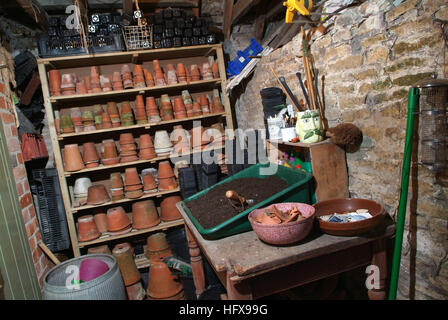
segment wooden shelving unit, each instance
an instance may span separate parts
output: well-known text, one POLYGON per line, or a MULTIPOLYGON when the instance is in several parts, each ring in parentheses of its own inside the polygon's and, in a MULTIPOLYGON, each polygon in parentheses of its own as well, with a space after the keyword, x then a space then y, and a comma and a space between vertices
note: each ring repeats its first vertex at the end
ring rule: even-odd
MULTIPOLYGON (((88 168, 74 172, 65 172, 63 164, 62 151, 65 144, 93 141, 97 143, 104 139, 117 138, 122 132, 132 132, 136 134, 149 133, 153 136, 156 129, 171 130, 174 125, 178 124, 189 125, 194 121, 207 121, 224 122, 226 127, 230 129, 234 128, 232 113, 228 97, 224 94, 226 85, 226 73, 223 53, 221 44, 185 47, 109 53, 38 59, 38 66, 52 145, 54 153, 54 160, 58 173, 66 214, 74 257, 81 256, 81 250, 91 246, 143 235, 153 232, 183 225, 183 220, 163 222, 152 228, 141 230, 133 230, 126 234, 115 236, 104 236, 88 242, 78 242, 76 226, 76 220, 80 215, 91 214, 95 210, 123 205, 129 206, 134 202, 146 199, 156 199, 179 193, 179 188, 167 191, 145 194, 141 198, 112 201, 99 205, 74 206, 72 191, 75 177, 83 175, 91 178, 95 185, 94 178, 103 181, 105 176, 111 172, 124 172, 125 168, 132 166, 140 167, 147 166, 156 166, 159 161, 170 159, 174 161, 172 156, 157 157, 149 160, 141 160, 113 165, 103 165, 93 168, 88 168), (73 107, 90 107, 96 104, 104 105, 108 102, 134 101, 137 95, 160 97, 163 93, 172 96, 180 96, 183 89, 188 91, 192 94, 209 93, 214 89, 220 89, 222 102, 225 108, 225 112, 159 122, 83 132, 61 134, 56 131, 54 111, 66 112, 73 107), (96 93, 60 96, 50 96, 47 72, 52 69, 58 69, 61 73, 74 73, 82 77, 88 74, 91 66, 99 66, 101 74, 110 74, 114 71, 119 71, 122 64, 129 64, 132 70, 134 64, 143 64, 144 68, 152 72, 152 61, 157 58, 162 66, 171 63, 182 62, 187 65, 205 63, 212 54, 217 61, 219 66, 220 78, 211 80, 203 80, 182 84, 167 85, 96 93)), ((175 155, 174 158, 183 157, 212 150, 223 150, 223 146, 207 148, 203 150, 175 155)), ((143 265, 147 264, 142 257, 143 265)))

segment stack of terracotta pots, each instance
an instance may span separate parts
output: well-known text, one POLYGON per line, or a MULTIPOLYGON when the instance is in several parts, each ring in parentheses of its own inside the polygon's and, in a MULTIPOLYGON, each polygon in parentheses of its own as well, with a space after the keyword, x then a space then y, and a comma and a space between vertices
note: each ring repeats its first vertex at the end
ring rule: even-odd
POLYGON ((78 171, 84 169, 85 167, 84 163, 81 156, 81 153, 77 144, 68 144, 64 146, 64 170, 68 172, 78 171))
POLYGON ((139 143, 139 158, 142 160, 147 160, 155 158, 158 155, 156 155, 152 139, 150 135, 148 134, 143 134, 140 136, 139 143))
POLYGON ((134 84, 130 68, 128 65, 123 65, 121 68, 121 72, 122 76, 123 84, 124 89, 130 89, 134 87, 134 84))
POLYGON ((201 107, 202 113, 203 114, 209 114, 210 112, 209 103, 209 99, 208 101, 207 95, 203 94, 199 97, 199 103, 201 107))
POLYGON ((199 102, 195 101, 194 100, 193 105, 191 112, 191 116, 199 116, 203 114, 202 109, 202 108, 199 102))
POLYGON ((97 151, 95 144, 92 142, 87 142, 83 144, 83 160, 87 168, 91 168, 99 166, 99 162, 100 158, 97 151))
POLYGON ((148 123, 148 120, 145 107, 144 99, 142 95, 137 95, 136 98, 136 104, 135 117, 137 124, 144 124, 148 123))
POLYGON ((93 240, 99 238, 101 235, 97 228, 92 215, 83 215, 85 216, 80 216, 77 221, 78 223, 78 241, 80 242, 84 242, 93 240))
POLYGON ((90 81, 91 89, 93 93, 97 93, 102 92, 100 78, 98 67, 94 66, 92 66, 91 69, 90 81))
POLYGON ((169 85, 173 85, 178 83, 177 74, 176 76, 176 71, 173 64, 167 64, 167 74, 166 72, 167 80, 167 84, 169 85))
POLYGON ((199 81, 200 79, 200 72, 199 68, 197 64, 192 64, 190 68, 191 72, 190 70, 191 81, 199 81))
POLYGON ((62 74, 60 88, 62 95, 72 95, 76 94, 76 76, 73 74, 62 74))
POLYGON ((105 186, 101 184, 97 185, 94 185, 89 187, 88 192, 88 196, 87 201, 88 205, 98 205, 111 201, 111 199, 107 191, 105 186))
POLYGON ((75 107, 77 108, 71 108, 70 111, 70 115, 74 126, 75 132, 83 132, 82 113, 80 109, 80 108, 75 107))
POLYGON ((107 218, 108 232, 112 235, 119 235, 129 233, 132 229, 131 222, 128 216, 122 207, 117 207, 111 208, 107 210, 107 218))
POLYGON ((71 133, 75 132, 75 130, 73 122, 70 115, 62 115, 61 117, 61 121, 60 126, 63 134, 64 133, 71 133))
POLYGON ((132 208, 132 222, 133 228, 140 230, 149 228, 159 224, 160 220, 156 207, 153 200, 144 200, 146 201, 141 201, 133 203, 132 208))
POLYGON ((167 257, 172 256, 172 252, 169 246, 168 242, 166 238, 166 234, 162 232, 158 232, 151 235, 147 238, 147 246, 146 250, 145 255, 151 262, 156 262, 161 261, 167 257))
POLYGON ((194 127, 191 131, 191 143, 193 151, 195 151, 203 149, 210 143, 210 139, 207 135, 205 131, 204 127, 200 126, 196 127, 194 127))
POLYGON ((145 83, 147 87, 153 87, 155 84, 153 76, 151 72, 150 72, 146 69, 144 69, 144 71, 145 83))
POLYGON ((161 97, 161 104, 160 113, 161 119, 165 121, 168 120, 173 120, 173 109, 170 98, 167 94, 163 94, 161 97))
POLYGON ((101 158, 102 163, 105 165, 111 165, 116 164, 120 162, 120 158, 118 155, 115 142, 112 140, 106 140, 104 141, 103 142, 103 150, 101 158))
POLYGON ((151 300, 181 300, 185 299, 182 285, 177 276, 173 275, 166 264, 163 262, 152 262, 149 273, 149 280, 147 290, 148 298, 151 300))
POLYGON ((146 104, 145 108, 146 110, 146 114, 148 118, 149 123, 156 123, 161 121, 160 115, 159 114, 159 110, 158 108, 155 100, 154 97, 146 97, 146 104))
POLYGON ((144 189, 144 193, 154 193, 158 191, 156 181, 154 177, 153 170, 156 170, 151 168, 150 168, 148 169, 144 169, 141 174, 143 182, 144 189))
POLYGON ((134 68, 134 74, 133 72, 134 77, 133 82, 134 80, 134 88, 145 88, 146 86, 144 74, 143 70, 142 65, 136 64, 134 68))
POLYGON ((102 113, 101 120, 101 128, 103 129, 107 129, 112 128, 112 121, 107 111, 103 111, 102 113))
POLYGON ((187 115, 187 117, 189 117, 194 116, 193 107, 193 101, 190 94, 189 94, 188 90, 183 90, 182 93, 182 97, 185 107, 187 115))
POLYGON ((132 133, 123 133, 121 134, 120 135, 120 141, 119 139, 120 147, 120 152, 121 162, 124 163, 128 162, 137 161, 138 160, 137 151, 137 147, 134 140, 132 133))
POLYGON ((220 78, 219 70, 219 66, 217 61, 215 61, 214 63, 213 61, 212 67, 211 65, 213 76, 213 78, 217 79, 220 78))
POLYGON ((134 125, 134 118, 133 111, 131 105, 129 101, 124 101, 121 105, 120 115, 121 119, 121 125, 124 126, 129 126, 134 125))
POLYGON ((95 129, 101 129, 102 127, 102 116, 103 110, 102 106, 98 104, 99 105, 94 105, 93 112, 94 117, 94 121, 95 129))
POLYGON ((80 177, 75 180, 73 192, 74 196, 74 206, 76 207, 81 205, 85 205, 87 203, 88 191, 89 187, 93 185, 89 177, 80 177))
POLYGON ((108 92, 113 90, 112 86, 112 82, 110 78, 106 76, 100 75, 100 81, 101 87, 103 92, 108 92))
POLYGON ((110 249, 107 245, 100 245, 102 246, 89 247, 87 250, 87 254, 108 254, 112 255, 112 253, 110 249))
POLYGON ((187 131, 183 129, 182 125, 177 125, 173 127, 173 131, 171 134, 171 141, 173 142, 174 146, 174 152, 180 154, 178 153, 183 153, 190 152, 190 146, 189 139, 187 131))
POLYGON ((87 91, 88 94, 93 93, 91 82, 91 80, 90 76, 86 76, 84 79, 84 81, 87 91))
POLYGON ((86 132, 91 131, 95 131, 96 129, 95 125, 95 121, 94 117, 93 112, 89 110, 86 110, 82 112, 82 117, 83 131, 86 132))
POLYGON ((117 172, 118 173, 111 173, 110 175, 111 187, 110 191, 111 191, 112 200, 115 201, 120 200, 124 198, 124 186, 122 177, 121 173, 117 172))
POLYGON ((154 146, 155 150, 155 151, 158 156, 166 156, 170 154, 173 149, 173 146, 171 142, 167 131, 165 130, 159 130, 155 132, 154 146))
POLYGON ((120 72, 116 71, 113 74, 112 82, 112 86, 113 90, 123 90, 123 84, 120 72))
POLYGON ((76 82, 76 94, 86 94, 88 93, 87 90, 84 80, 83 80, 76 82))
POLYGON ((167 196, 169 197, 164 197, 164 198, 161 202, 160 206, 161 210, 161 220, 164 221, 171 221, 175 220, 182 219, 182 217, 179 211, 176 206, 176 202, 177 203, 183 200, 181 198, 180 196, 167 196))
POLYGON ((223 123, 214 123, 210 128, 206 130, 206 135, 211 139, 210 146, 216 147, 225 145, 225 130, 222 124, 223 123))
POLYGON ((112 127, 120 127, 121 123, 120 116, 117 104, 114 102, 108 102, 107 105, 107 112, 111 120, 112 127))
POLYGON ((57 70, 50 70, 49 73, 49 83, 50 95, 53 96, 60 96, 61 94, 61 76, 59 71, 57 70))
POLYGON ((108 233, 107 218, 107 214, 100 209, 98 211, 97 209, 95 213, 93 216, 96 226, 99 232, 103 235, 107 234, 108 233))
POLYGON ((185 105, 183 101, 182 97, 178 97, 174 99, 174 107, 173 105, 174 113, 174 118, 177 119, 183 119, 187 117, 187 114, 185 105))
POLYGON ((183 63, 178 63, 177 66, 177 78, 178 82, 182 84, 183 83, 187 83, 186 70, 186 69, 183 63))
POLYGON ((219 91, 216 89, 213 90, 212 109, 213 113, 220 113, 225 111, 224 108, 224 107, 221 101, 219 91))
POLYGON ((126 198, 133 199, 140 198, 143 194, 143 186, 141 182, 141 180, 136 168, 126 168, 125 173, 125 194, 126 198))
POLYGON ((156 59, 157 60, 153 60, 153 68, 155 75, 155 85, 158 86, 165 86, 166 84, 166 82, 164 74, 158 60, 156 59))
POLYGON ((160 163, 159 161, 158 172, 158 187, 159 191, 166 191, 175 189, 177 186, 177 184, 173 170, 169 161, 161 161, 160 163))
POLYGON ((208 62, 204 62, 202 65, 202 78, 205 80, 211 80, 213 79, 213 75, 211 67, 209 63, 208 62))

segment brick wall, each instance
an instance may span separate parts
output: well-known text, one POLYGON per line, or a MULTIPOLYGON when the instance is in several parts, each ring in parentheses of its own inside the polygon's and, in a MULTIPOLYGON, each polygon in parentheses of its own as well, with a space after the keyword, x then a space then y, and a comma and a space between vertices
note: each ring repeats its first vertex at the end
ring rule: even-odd
POLYGON ((8 83, 3 79, 7 79, 6 72, 10 72, 6 69, 3 69, 0 75, 0 117, 2 122, 10 156, 10 160, 19 198, 23 219, 36 272, 42 289, 43 278, 46 273, 53 265, 47 258, 43 252, 38 246, 38 241, 41 240, 41 235, 35 209, 23 159, 18 134, 15 115, 12 111, 14 107, 12 101, 8 83))
MULTIPOLYGON (((330 125, 334 126, 342 122, 352 122, 363 131, 364 137, 360 150, 347 154, 350 196, 368 198, 381 202, 392 215, 398 203, 407 113, 407 97, 409 88, 417 81, 435 72, 442 78, 444 69, 448 73, 448 66, 443 63, 443 42, 440 28, 433 22, 434 18, 448 20, 448 5, 446 0, 406 0, 397 6, 388 0, 370 0, 357 7, 347 10, 333 20, 334 24, 325 35, 315 34, 311 49, 321 76, 325 74, 325 113, 330 125)), ((444 173, 437 175, 423 167, 418 167, 417 181, 410 184, 409 201, 416 201, 412 206, 408 204, 398 296, 403 299, 448 299, 448 217, 446 213, 448 206, 448 174, 444 173)), ((303 98, 295 73, 303 70, 301 59, 301 36, 297 35, 286 45, 260 60, 252 77, 244 85, 244 93, 239 96, 235 105, 238 126, 242 128, 264 128, 260 91, 264 87, 279 86, 269 67, 273 68, 279 76, 284 76, 296 97, 303 98)))

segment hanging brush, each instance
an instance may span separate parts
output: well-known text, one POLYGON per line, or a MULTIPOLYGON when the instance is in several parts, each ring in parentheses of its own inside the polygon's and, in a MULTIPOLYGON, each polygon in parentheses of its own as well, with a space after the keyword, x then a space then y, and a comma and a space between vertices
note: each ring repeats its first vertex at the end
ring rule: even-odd
POLYGON ((362 143, 363 137, 362 131, 356 126, 350 123, 342 123, 333 128, 329 128, 326 132, 326 136, 331 139, 334 144, 345 146, 358 146, 362 143))

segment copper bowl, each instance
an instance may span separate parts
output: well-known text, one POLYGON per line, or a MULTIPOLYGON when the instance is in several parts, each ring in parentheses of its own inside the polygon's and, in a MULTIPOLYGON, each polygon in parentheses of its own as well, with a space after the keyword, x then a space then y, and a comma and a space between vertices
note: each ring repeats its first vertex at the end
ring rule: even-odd
POLYGON ((319 202, 314 205, 316 212, 316 219, 318 222, 320 229, 325 233, 338 236, 353 236, 367 232, 376 227, 386 216, 386 211, 380 204, 372 200, 356 198, 348 198, 344 199, 335 199, 319 202), (372 216, 373 217, 361 221, 341 223, 323 221, 318 217, 335 213, 340 213, 356 211, 358 209, 367 209, 372 216))

